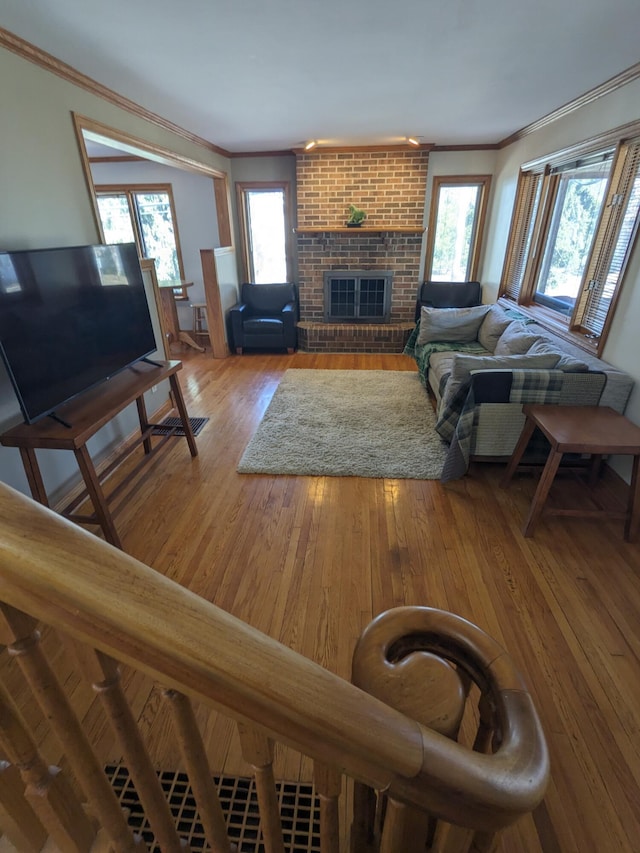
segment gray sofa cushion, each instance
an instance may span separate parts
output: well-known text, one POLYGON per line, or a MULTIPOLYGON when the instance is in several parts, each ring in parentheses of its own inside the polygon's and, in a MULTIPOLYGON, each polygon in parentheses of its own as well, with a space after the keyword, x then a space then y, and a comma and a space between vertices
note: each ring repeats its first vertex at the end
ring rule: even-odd
POLYGON ((517 355, 527 353, 534 342, 540 339, 540 335, 533 332, 523 323, 519 321, 514 321, 508 325, 496 344, 494 351, 494 355, 517 355))
POLYGON ((547 354, 554 353, 558 355, 559 359, 555 367, 565 372, 587 372, 589 368, 588 364, 569 353, 563 352, 550 341, 543 339, 538 339, 533 343, 528 351, 528 355, 539 354, 547 354))
POLYGON ((499 305, 494 304, 484 318, 480 326, 478 333, 478 341, 486 350, 492 353, 494 352, 498 341, 508 326, 513 321, 502 309, 499 305))
POLYGON ((432 308, 424 306, 421 308, 420 323, 420 328, 416 344, 421 345, 433 342, 444 341, 468 342, 476 340, 480 326, 485 316, 490 310, 490 304, 466 308, 432 308))

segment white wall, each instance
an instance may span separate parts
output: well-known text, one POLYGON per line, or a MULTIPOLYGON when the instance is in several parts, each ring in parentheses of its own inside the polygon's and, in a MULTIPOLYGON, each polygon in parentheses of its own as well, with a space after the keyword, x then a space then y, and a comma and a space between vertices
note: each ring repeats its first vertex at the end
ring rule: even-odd
POLYGON ((192 329, 192 312, 189 303, 201 303, 205 301, 200 258, 200 250, 220 247, 213 182, 212 178, 149 161, 133 161, 120 163, 94 163, 91 167, 94 184, 147 184, 158 183, 171 184, 186 281, 193 281, 193 286, 188 289, 188 301, 177 301, 180 329, 192 329))
MULTIPOLYGON (((640 81, 636 81, 603 97, 511 145, 498 154, 493 192, 494 196, 487 240, 487 248, 482 273, 486 301, 494 301, 497 296, 508 235, 518 175, 521 164, 580 142, 640 118, 640 81)), ((628 266, 622 291, 613 322, 602 356, 607 361, 632 375, 636 383, 626 411, 627 417, 640 425, 640 335, 638 331, 640 320, 640 240, 638 240, 628 266)), ((625 457, 613 459, 612 466, 628 480, 630 476, 630 460, 625 457)))
MULTIPOLYGON (((103 100, 7 50, 0 48, 0 112, 2 119, 0 138, 0 249, 40 248, 95 243, 99 238, 73 126, 72 111, 222 171, 229 172, 229 160, 103 100)), ((61 451, 37 451, 45 483, 54 498, 79 476, 73 453, 61 451)), ((131 406, 94 438, 89 447, 94 455, 103 455, 118 441, 133 432, 137 421, 135 406, 131 406)), ((17 400, 4 368, 0 366, 0 432, 22 421, 17 400)), ((27 494, 29 490, 17 449, 0 447, 0 479, 27 494)), ((159 406, 163 400, 150 399, 149 412, 159 406)))

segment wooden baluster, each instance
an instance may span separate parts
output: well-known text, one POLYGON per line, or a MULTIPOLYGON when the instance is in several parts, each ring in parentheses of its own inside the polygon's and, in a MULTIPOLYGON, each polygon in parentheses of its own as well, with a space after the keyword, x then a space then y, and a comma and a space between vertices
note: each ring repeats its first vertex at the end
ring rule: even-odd
POLYGON ((428 814, 399 802, 390 797, 388 797, 381 838, 380 853, 424 853, 430 818, 428 814))
POLYGON ((47 767, 11 698, 0 683, 0 746, 10 762, 19 768, 25 787, 25 797, 49 834, 61 850, 77 853, 88 853, 96 836, 92 823, 85 813, 65 775, 56 767, 47 767))
POLYGON ((315 789, 320 801, 320 821, 321 847, 322 853, 339 853, 339 820, 338 803, 342 785, 342 776, 336 769, 318 762, 314 762, 314 779, 315 789))
POLYGON ((474 832, 474 830, 441 822, 439 822, 438 829, 433 845, 430 849, 432 853, 493 853, 497 848, 499 833, 488 833, 474 832))
POLYGON ((243 756, 252 767, 254 771, 257 794, 260 811, 262 834, 266 853, 284 853, 282 830, 273 770, 273 743, 269 738, 252 728, 238 722, 238 728, 243 756))
POLYGON ((351 828, 350 847, 352 853, 372 853, 379 848, 379 838, 376 828, 377 795, 373 789, 361 782, 355 782, 353 796, 353 820, 351 828))
POLYGON ((116 661, 100 652, 71 640, 69 644, 74 651, 81 670, 99 696, 107 716, 125 757, 129 771, 158 845, 164 853, 187 853, 189 848, 179 838, 172 815, 153 767, 136 723, 121 686, 119 668, 116 661))
POLYGON ((117 851, 142 851, 147 849, 142 838, 135 839, 128 825, 116 796, 84 732, 42 650, 36 619, 0 602, 0 640, 7 645, 9 654, 15 657, 23 672, 35 698, 63 747, 67 758, 90 806, 117 851))
POLYGON ((479 831, 474 834, 471 845, 469 849, 469 853, 493 853, 497 848, 498 842, 500 837, 500 833, 484 833, 479 831))
POLYGON ((204 746, 190 700, 185 695, 174 690, 163 690, 163 695, 170 709, 177 734, 180 747, 207 839, 213 853, 230 853, 237 848, 229 842, 227 833, 225 819, 210 769, 207 760, 204 746))
POLYGON ((0 829, 17 850, 23 853, 39 853, 47 838, 47 832, 24 795, 24 789, 19 771, 15 766, 6 761, 0 761, 0 829))

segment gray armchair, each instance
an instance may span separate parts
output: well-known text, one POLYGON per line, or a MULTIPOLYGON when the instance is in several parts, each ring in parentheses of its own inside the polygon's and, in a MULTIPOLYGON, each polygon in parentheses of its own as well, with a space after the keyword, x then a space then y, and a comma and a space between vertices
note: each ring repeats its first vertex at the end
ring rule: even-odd
POLYGON ((241 287, 240 301, 228 311, 228 329, 232 347, 239 355, 247 348, 270 349, 285 349, 292 354, 297 346, 297 322, 299 318, 299 307, 297 285, 290 283, 264 284, 244 283, 241 287))
POLYGON ((480 283, 476 281, 465 282, 425 281, 419 286, 416 304, 415 317, 416 323, 420 316, 420 310, 422 306, 438 308, 462 308, 480 305, 482 301, 482 291, 480 283))

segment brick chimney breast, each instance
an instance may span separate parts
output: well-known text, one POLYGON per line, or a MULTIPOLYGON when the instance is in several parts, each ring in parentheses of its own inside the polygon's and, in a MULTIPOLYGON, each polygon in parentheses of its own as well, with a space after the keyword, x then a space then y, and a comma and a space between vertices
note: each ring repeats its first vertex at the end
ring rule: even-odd
MULTIPOLYGON (((324 273, 333 270, 392 271, 390 324, 403 326, 399 340, 397 334, 393 346, 397 352, 412 326, 422 250, 428 157, 428 149, 393 149, 387 150, 343 150, 319 149, 297 155, 297 217, 298 277, 302 326, 306 331, 300 336, 303 343, 321 334, 331 350, 379 351, 380 347, 362 340, 368 336, 364 327, 353 333, 353 341, 346 340, 347 327, 338 333, 324 325, 324 273), (345 230, 350 203, 364 210, 367 215, 362 227, 345 230), (336 335, 342 339, 339 347, 336 343, 336 335), (317 324, 316 336, 310 331, 317 324)), ((379 325, 369 336, 381 338, 379 325)))

